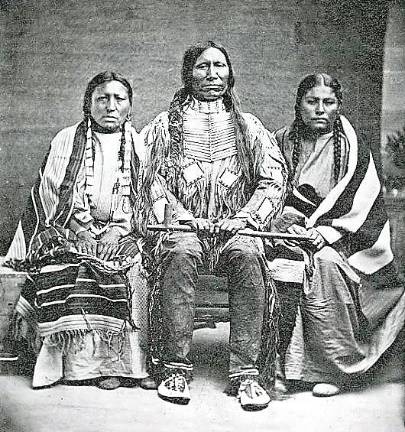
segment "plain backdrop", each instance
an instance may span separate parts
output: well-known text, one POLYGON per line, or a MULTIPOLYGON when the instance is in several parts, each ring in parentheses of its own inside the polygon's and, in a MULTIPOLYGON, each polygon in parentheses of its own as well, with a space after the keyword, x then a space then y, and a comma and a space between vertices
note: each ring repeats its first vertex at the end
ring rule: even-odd
POLYGON ((221 42, 229 51, 236 75, 236 87, 242 102, 243 111, 251 112, 260 118, 268 129, 276 129, 292 121, 295 92, 299 81, 308 73, 324 71, 339 78, 343 84, 345 112, 362 136, 370 142, 378 160, 380 141, 380 124, 384 44, 389 1, 338 0, 176 0, 166 1, 150 0, 140 1, 116 0, 112 1, 90 0, 0 0, 0 94, 0 255, 7 251, 33 181, 51 140, 58 130, 82 120, 82 98, 87 83, 95 74, 107 69, 120 71, 132 81, 135 93, 133 115, 134 126, 139 130, 156 115, 167 108, 175 90, 180 86, 180 67, 184 50, 195 41, 210 39, 221 42))

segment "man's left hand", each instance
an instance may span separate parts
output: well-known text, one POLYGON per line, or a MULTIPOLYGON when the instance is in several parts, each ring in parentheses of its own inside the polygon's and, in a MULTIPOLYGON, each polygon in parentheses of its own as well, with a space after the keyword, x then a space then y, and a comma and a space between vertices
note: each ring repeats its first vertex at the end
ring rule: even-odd
POLYGON ((223 237, 237 234, 238 231, 243 229, 247 227, 247 220, 240 218, 232 218, 234 219, 228 218, 230 219, 224 219, 219 221, 214 224, 214 233, 223 237))

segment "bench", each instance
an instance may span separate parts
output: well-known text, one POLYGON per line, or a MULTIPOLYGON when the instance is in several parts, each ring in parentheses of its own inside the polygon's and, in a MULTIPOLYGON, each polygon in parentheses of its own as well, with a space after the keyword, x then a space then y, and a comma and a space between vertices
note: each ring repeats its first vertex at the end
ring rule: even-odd
POLYGON ((8 332, 10 323, 15 306, 20 294, 23 285, 26 279, 27 275, 25 272, 18 272, 4 266, 0 266, 0 352, 4 352, 7 348, 3 345, 8 332))
MULTIPOLYGON (((13 375, 18 374, 18 357, 8 352, 9 348, 6 342, 14 309, 27 276, 26 272, 18 272, 6 267, 0 265, 0 374, 13 375)), ((1 265, 5 261, 0 259, 1 265)))

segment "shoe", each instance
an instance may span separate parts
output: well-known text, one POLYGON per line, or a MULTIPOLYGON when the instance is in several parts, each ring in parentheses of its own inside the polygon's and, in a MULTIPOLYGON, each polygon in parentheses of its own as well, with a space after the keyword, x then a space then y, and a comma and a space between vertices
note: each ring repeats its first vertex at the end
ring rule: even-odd
POLYGON ((156 382, 152 377, 148 376, 140 380, 140 384, 139 384, 142 389, 149 390, 156 390, 158 387, 156 382))
POLYGON ((284 394, 288 393, 289 391, 288 385, 287 385, 286 381, 280 379, 276 377, 274 388, 277 392, 284 394))
POLYGON ((164 400, 174 403, 185 405, 189 403, 190 399, 190 394, 188 385, 186 380, 183 374, 176 372, 178 373, 173 373, 163 380, 158 387, 158 395, 164 400))
POLYGON ((96 386, 102 389, 107 390, 114 390, 120 387, 121 385, 120 379, 116 377, 109 377, 107 378, 103 378, 96 383, 96 386))
POLYGON ((249 411, 252 411, 264 409, 267 407, 271 400, 269 395, 257 381, 252 377, 242 379, 240 383, 237 397, 239 400, 242 408, 249 411))
POLYGON ((340 393, 341 389, 336 385, 331 383, 318 383, 313 387, 312 392, 313 396, 320 397, 327 397, 334 396, 340 393))

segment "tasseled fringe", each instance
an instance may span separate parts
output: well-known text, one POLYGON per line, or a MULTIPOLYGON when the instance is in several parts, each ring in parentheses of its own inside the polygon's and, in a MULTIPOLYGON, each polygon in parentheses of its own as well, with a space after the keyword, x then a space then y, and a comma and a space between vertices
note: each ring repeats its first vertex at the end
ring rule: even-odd
POLYGON ((148 147, 151 153, 150 156, 150 160, 151 164, 144 170, 143 181, 142 180, 143 186, 142 191, 146 202, 150 203, 147 196, 150 192, 151 186, 158 172, 165 176, 165 172, 164 166, 167 162, 167 151, 165 143, 170 139, 170 135, 166 132, 166 128, 162 126, 162 121, 156 123, 151 131, 150 130, 146 139, 148 147))
MULTIPOLYGON (((132 327, 133 330, 140 330, 140 329, 135 323, 132 317, 132 305, 133 291, 128 277, 128 273, 124 273, 123 276, 125 283, 126 290, 127 296, 127 320, 128 324, 132 327)), ((123 328, 125 324, 126 323, 123 323, 123 328)))
MULTIPOLYGON (((203 177, 191 185, 187 185, 182 175, 178 180, 179 200, 182 204, 186 210, 190 211, 197 217, 202 217, 206 214, 207 208, 207 204, 209 201, 209 191, 205 176, 203 177)), ((173 190, 174 185, 168 183, 169 190, 173 190)))
POLYGON ((149 130, 145 140, 145 145, 150 153, 148 160, 151 161, 146 167, 144 163, 140 170, 139 181, 139 189, 138 197, 135 202, 133 210, 135 216, 136 230, 144 236, 150 235, 146 228, 147 224, 153 224, 157 223, 153 210, 153 202, 151 198, 151 194, 152 186, 158 173, 166 173, 166 166, 168 155, 166 150, 165 142, 170 139, 165 127, 162 126, 162 119, 154 123, 153 129, 149 130))
POLYGON ((262 384, 269 391, 274 391, 275 378, 276 374, 276 362, 279 339, 278 328, 280 312, 280 306, 276 288, 267 270, 265 283, 266 287, 266 297, 267 301, 264 313, 262 330, 261 345, 261 351, 257 363, 262 384))
POLYGON ((164 337, 163 320, 162 315, 160 282, 162 275, 162 270, 161 266, 157 266, 151 276, 151 283, 152 287, 149 296, 149 307, 148 311, 149 321, 149 352, 147 368, 149 372, 152 376, 157 378, 160 377, 162 370, 162 366, 161 362, 163 357, 164 337))
POLYGON ((152 249, 151 251, 151 255, 153 258, 155 262, 156 268, 154 265, 154 268, 150 269, 149 273, 154 273, 155 267, 156 269, 159 265, 163 244, 169 237, 170 233, 168 232, 163 232, 158 235, 156 239, 155 245, 152 249))
POLYGON ((217 213, 221 215, 221 218, 226 218, 231 217, 246 205, 250 197, 248 189, 246 185, 246 179, 242 176, 237 179, 232 186, 231 190, 227 190, 218 184, 216 185, 215 202, 215 206, 217 213))
POLYGON ((208 269, 210 273, 215 273, 216 268, 219 261, 222 250, 225 243, 215 236, 216 237, 210 237, 204 240, 203 245, 207 247, 207 253, 206 255, 208 259, 208 269))
POLYGON ((255 168, 255 164, 257 161, 253 160, 252 156, 252 152, 248 143, 252 142, 253 137, 252 133, 248 129, 246 123, 241 114, 235 112, 235 123, 237 126, 235 129, 236 134, 236 138, 235 143, 237 148, 238 154, 238 160, 242 170, 243 175, 250 185, 254 180, 253 171, 255 168))
POLYGON ((61 350, 62 354, 66 356, 69 352, 78 353, 85 347, 85 337, 89 334, 91 334, 93 341, 93 354, 94 356, 98 345, 97 340, 104 342, 107 346, 109 355, 112 354, 116 356, 115 361, 121 361, 124 352, 125 342, 125 328, 123 327, 118 333, 110 330, 98 329, 82 329, 66 330, 56 333, 51 334, 43 339, 43 342, 50 346, 54 346, 61 350))
MULTIPOLYGON (((188 186, 183 177, 179 177, 176 186, 167 182, 169 189, 174 191, 174 187, 178 187, 179 193, 178 198, 186 210, 190 211, 197 217, 206 217, 208 206, 210 192, 205 176, 188 186)), ((230 189, 224 187, 218 184, 216 185, 215 198, 215 213, 219 215, 223 218, 233 217, 248 201, 250 196, 246 186, 246 180, 243 176, 238 178, 230 189)))
POLYGON ((79 352, 83 348, 84 344, 84 336, 91 331, 82 329, 68 330, 52 334, 49 336, 43 338, 47 345, 61 349, 64 356, 73 349, 75 353, 79 352))
POLYGON ((10 326, 10 332, 9 332, 12 339, 17 340, 26 339, 27 334, 28 330, 28 325, 24 325, 25 329, 23 329, 23 324, 27 322, 24 319, 20 314, 16 313, 13 316, 10 326))
POLYGON ((127 331, 125 321, 119 332, 102 329, 93 329, 88 322, 88 329, 78 329, 66 330, 54 333, 48 336, 40 337, 38 330, 33 327, 24 317, 19 314, 15 314, 11 323, 9 332, 9 336, 12 344, 18 343, 24 341, 28 344, 28 348, 36 355, 38 355, 44 342, 49 346, 53 346, 59 348, 65 356, 69 352, 77 353, 84 348, 85 341, 84 339, 86 335, 91 334, 93 338, 94 355, 97 345, 97 338, 108 345, 108 350, 116 356, 116 360, 120 361, 124 352, 126 332, 127 331))

